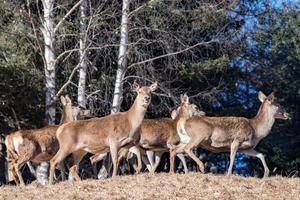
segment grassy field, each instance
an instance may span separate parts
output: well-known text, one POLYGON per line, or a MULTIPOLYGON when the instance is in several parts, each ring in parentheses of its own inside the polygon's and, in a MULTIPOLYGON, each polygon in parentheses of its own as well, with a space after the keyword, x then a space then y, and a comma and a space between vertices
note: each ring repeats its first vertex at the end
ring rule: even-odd
POLYGON ((117 177, 104 180, 86 180, 79 182, 72 182, 74 183, 64 182, 58 183, 52 186, 41 186, 34 182, 24 187, 10 186, 5 186, 0 188, 0 199, 37 199, 41 200, 50 199, 68 199, 72 200, 87 199, 214 199, 218 200, 229 199, 235 199, 239 200, 248 199, 285 199, 289 200, 296 199, 300 199, 300 178, 289 178, 277 176, 265 179, 247 178, 236 176, 230 176, 195 173, 190 173, 186 175, 180 174, 166 174, 162 173, 153 175, 147 174, 117 177))

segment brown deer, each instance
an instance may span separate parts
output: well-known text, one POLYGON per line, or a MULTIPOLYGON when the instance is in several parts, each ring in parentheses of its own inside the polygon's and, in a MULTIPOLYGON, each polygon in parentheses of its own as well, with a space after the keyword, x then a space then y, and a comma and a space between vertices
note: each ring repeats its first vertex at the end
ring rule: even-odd
MULTIPOLYGON (((181 95, 181 105, 177 109, 173 111, 171 115, 172 119, 170 118, 152 119, 144 119, 138 131, 140 135, 140 139, 136 146, 130 148, 126 147, 120 149, 119 154, 119 160, 124 157, 127 158, 132 156, 132 154, 136 154, 140 152, 144 163, 145 163, 150 173, 154 173, 160 162, 162 154, 165 152, 168 152, 170 147, 174 146, 180 142, 180 139, 177 133, 177 124, 178 120, 182 118, 182 114, 181 109, 182 106, 187 106, 188 116, 189 117, 197 115, 205 115, 204 111, 199 111, 198 107, 194 104, 190 104, 189 100, 187 95, 181 95), (139 148, 139 150, 136 149, 139 148)), ((90 158, 92 164, 103 159, 107 154, 101 154, 99 155, 95 155, 90 158)), ((184 167, 185 172, 187 173, 187 168, 185 160, 183 154, 176 154, 182 162, 184 167)), ((139 166, 133 166, 139 172, 139 166)), ((172 161, 174 162, 174 158, 172 161)))
MULTIPOLYGON (((139 143, 140 146, 146 150, 147 156, 149 161, 151 165, 151 173, 155 172, 155 171, 158 166, 161 159, 162 154, 169 151, 174 146, 180 143, 180 138, 177 133, 177 124, 183 116, 182 107, 186 107, 187 111, 187 118, 197 115, 200 116, 206 114, 202 111, 199 111, 197 106, 194 104, 190 104, 188 96, 186 94, 181 96, 181 103, 180 107, 176 110, 172 112, 172 119, 168 118, 156 119, 145 119, 142 124, 140 132, 141 136, 139 143)), ((183 154, 176 154, 182 162, 184 167, 185 172, 187 173, 187 168, 185 160, 183 154)), ((171 155, 170 159, 170 163, 173 167, 175 157, 171 157, 174 155, 171 155)))
POLYGON ((158 87, 156 82, 149 86, 140 87, 136 82, 133 83, 134 89, 138 94, 133 104, 129 110, 125 112, 120 112, 100 118, 96 118, 74 122, 62 125, 57 131, 56 135, 59 142, 60 149, 50 162, 50 173, 49 182, 53 184, 53 177, 56 164, 59 163, 70 154, 72 154, 74 164, 68 167, 72 175, 77 180, 81 180, 76 171, 76 167, 79 163, 85 154, 89 152, 93 154, 103 154, 107 152, 111 153, 113 165, 113 176, 117 176, 118 162, 118 153, 120 148, 128 144, 132 144, 137 140, 139 136, 136 131, 141 124, 148 106, 149 106, 151 99, 151 93, 158 87))
MULTIPOLYGON (((172 119, 168 118, 154 119, 144 119, 138 131, 141 136, 138 145, 130 148, 126 147, 120 149, 119 154, 119 160, 124 157, 125 158, 131 157, 133 153, 136 154, 140 151, 144 163, 145 163, 150 173, 154 173, 159 164, 161 157, 164 152, 168 152, 170 147, 174 146, 180 142, 180 139, 177 133, 177 124, 178 120, 182 118, 181 113, 181 107, 187 105, 188 116, 192 116, 199 115, 197 116, 205 115, 204 111, 199 111, 197 106, 194 104, 189 104, 188 97, 187 95, 181 95, 181 99, 182 103, 177 109, 173 111, 171 115, 172 119), (139 150, 136 149, 139 148, 139 150)), ((90 158, 92 164, 103 159, 107 154, 101 154, 99 155, 95 155, 90 158)), ((177 154, 177 155, 183 163, 184 169, 187 174, 187 168, 185 160, 183 154, 177 154)), ((138 172, 139 167, 133 166, 138 172)))
POLYGON ((262 103, 256 116, 250 119, 242 117, 208 117, 204 116, 200 117, 196 116, 183 121, 178 128, 178 132, 182 141, 183 146, 177 148, 177 152, 182 152, 178 149, 184 150, 198 165, 203 173, 204 171, 204 166, 201 160, 197 158, 193 152, 192 153, 193 148, 200 147, 213 152, 230 152, 230 163, 228 171, 228 175, 232 174, 233 165, 236 153, 238 151, 242 152, 250 156, 254 156, 260 159, 264 168, 264 177, 269 176, 269 170, 263 154, 254 150, 259 141, 268 135, 276 119, 281 119, 288 120, 288 115, 283 107, 282 107, 274 101, 275 98, 273 93, 266 97, 262 92, 258 92, 258 97, 261 102, 262 103))
MULTIPOLYGON (((20 171, 21 167, 26 163, 30 161, 35 163, 39 163, 49 161, 55 155, 59 148, 58 142, 56 138, 56 131, 60 125, 51 125, 46 127, 38 129, 24 130, 20 130, 9 134, 6 137, 5 143, 7 148, 8 166, 8 173, 9 181, 14 181, 18 184, 25 185, 22 175, 20 171)), ((66 123, 72 121, 77 120, 77 116, 80 111, 79 107, 72 106, 72 102, 68 96, 65 97, 61 96, 61 101, 63 106, 63 110, 61 123, 66 123)), ((64 171, 62 171, 63 176, 64 178, 64 171)))

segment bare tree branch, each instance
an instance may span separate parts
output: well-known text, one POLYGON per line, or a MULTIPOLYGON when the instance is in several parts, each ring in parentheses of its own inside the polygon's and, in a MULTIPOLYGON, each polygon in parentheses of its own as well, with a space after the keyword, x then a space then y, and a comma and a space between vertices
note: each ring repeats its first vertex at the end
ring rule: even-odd
POLYGON ((54 33, 56 33, 59 27, 71 13, 80 5, 83 0, 81 0, 77 2, 69 11, 57 24, 54 29, 54 33))
POLYGON ((144 64, 148 62, 153 62, 151 61, 157 60, 162 58, 176 55, 187 51, 199 46, 203 45, 207 45, 215 42, 220 42, 217 40, 212 40, 208 42, 201 42, 196 44, 192 46, 190 46, 186 48, 179 51, 174 52, 166 54, 152 58, 142 61, 132 64, 129 67, 128 65, 128 69, 135 67, 139 65, 144 64))

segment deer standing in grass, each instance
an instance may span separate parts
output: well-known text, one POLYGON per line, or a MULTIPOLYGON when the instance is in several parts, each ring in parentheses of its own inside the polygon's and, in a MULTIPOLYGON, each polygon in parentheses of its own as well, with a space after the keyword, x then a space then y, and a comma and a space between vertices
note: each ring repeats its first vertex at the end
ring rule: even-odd
POLYGON ((242 152, 250 156, 254 156, 260 159, 264 168, 264 177, 269 176, 269 170, 263 154, 254 150, 259 141, 268 135, 276 119, 288 119, 288 115, 283 107, 273 101, 275 98, 273 93, 266 97, 262 92, 259 92, 258 97, 261 102, 262 103, 256 116, 250 119, 242 117, 208 117, 204 116, 200 117, 196 116, 182 121, 178 128, 178 132, 183 145, 179 148, 177 148, 177 152, 181 152, 180 149, 187 153, 198 165, 201 171, 204 172, 204 166, 201 160, 195 156, 192 150, 197 147, 203 148, 213 152, 230 152, 230 163, 228 171, 228 175, 232 174, 233 165, 236 153, 238 151, 242 152))
MULTIPOLYGON (((7 148, 8 166, 8 173, 9 181, 14 181, 18 184, 25 185, 22 175, 20 171, 21 167, 26 163, 30 161, 36 163, 40 163, 49 161, 55 155, 59 148, 58 142, 56 138, 56 131, 60 125, 51 125, 46 127, 38 129, 24 130, 20 130, 12 133, 6 136, 5 144, 7 148)), ((63 111, 61 120, 61 124, 76 120, 78 115, 80 111, 79 107, 72 106, 72 102, 68 96, 65 97, 61 96, 61 100, 63 107, 63 111)), ((60 166, 62 170, 62 175, 64 180, 64 168, 60 166)))
MULTIPOLYGON (((154 173, 159 164, 161 157, 164 152, 168 152, 174 146, 180 143, 180 139, 177 133, 177 124, 182 117, 183 112, 181 108, 186 107, 187 111, 187 118, 197 115, 197 116, 201 115, 205 115, 205 112, 199 111, 197 106, 189 103, 189 99, 187 95, 181 95, 181 103, 180 107, 176 110, 172 112, 172 119, 168 118, 156 119, 145 119, 142 124, 140 131, 141 137, 139 143, 140 146, 146 150, 147 156, 151 166, 151 170, 150 172, 154 173)), ((187 173, 187 168, 185 160, 183 154, 176 154, 182 162, 184 167, 185 173, 187 173)), ((169 159, 172 166, 173 165, 175 157, 169 159)))
MULTIPOLYGON (((140 139, 136 146, 129 148, 126 147, 121 149, 119 152, 119 160, 123 157, 127 158, 129 151, 131 155, 140 152, 144 163, 145 163, 150 173, 154 173, 159 165, 163 152, 168 152, 171 147, 176 145, 180 143, 180 139, 177 133, 177 123, 182 117, 181 107, 185 106, 187 107, 188 117, 198 115, 198 116, 206 114, 202 111, 199 111, 198 107, 194 104, 190 104, 188 100, 189 100, 187 95, 181 95, 181 105, 177 109, 173 111, 171 115, 172 119, 170 118, 152 119, 144 119, 138 131, 140 135, 140 139), (140 148, 137 152, 136 148, 140 148)), ((104 155, 95 155, 90 158, 92 164, 103 159, 106 154, 104 155)), ((185 160, 183 154, 176 154, 182 162, 184 167, 185 172, 187 173, 187 168, 185 160)), ((139 167, 134 166, 135 169, 138 169, 139 167)), ((174 162, 174 159, 171 160, 174 162)), ((139 157, 139 155, 136 156, 139 157)))
MULTIPOLYGON (((81 160, 88 152, 94 154, 104 154, 109 151, 111 154, 113 165, 113 176, 117 176, 118 162, 118 153, 121 147, 128 145, 133 145, 134 142, 138 140, 139 135, 136 131, 142 122, 146 111, 151 101, 151 93, 158 87, 156 82, 149 86, 140 87, 135 81, 133 86, 138 95, 130 109, 126 112, 121 112, 113 114, 100 118, 96 118, 74 122, 62 125, 57 131, 56 135, 59 142, 60 149, 50 162, 50 171, 49 182, 53 184, 53 178, 55 166, 63 160, 68 155, 72 154, 74 164, 68 167, 72 175, 77 181, 81 180, 76 171, 76 165, 78 165, 81 160)), ((141 159, 138 158, 140 164, 141 159)))

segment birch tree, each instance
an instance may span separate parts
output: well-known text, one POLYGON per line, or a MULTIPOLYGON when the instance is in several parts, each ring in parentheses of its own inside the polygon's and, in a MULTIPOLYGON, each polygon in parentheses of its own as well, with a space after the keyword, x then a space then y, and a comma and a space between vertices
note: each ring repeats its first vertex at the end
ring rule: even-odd
POLYGON ((87 24, 86 20, 87 16, 86 17, 87 7, 87 0, 83 0, 80 6, 80 39, 79 62, 80 66, 79 73, 78 92, 78 105, 83 108, 86 108, 86 101, 85 90, 86 86, 87 70, 86 50, 84 50, 88 47, 86 46, 87 28, 87 24))
MULTIPOLYGON (((86 101, 85 90, 86 86, 87 70, 86 50, 87 46, 86 47, 87 31, 87 13, 86 15, 87 9, 87 0, 83 0, 81 3, 80 8, 80 22, 79 26, 80 31, 79 36, 79 43, 80 47, 79 52, 79 70, 78 91, 78 95, 77 97, 78 105, 83 108, 86 108, 86 101)), ((69 172, 69 178, 68 176, 69 181, 74 181, 74 177, 69 172)), ((79 170, 79 166, 76 166, 77 173, 79 170)))
MULTIPOLYGON (((120 42, 118 58, 118 66, 117 70, 114 90, 112 107, 111 109, 111 113, 115 113, 120 111, 120 107, 122 102, 123 96, 123 82, 126 71, 127 65, 127 57, 126 57, 128 46, 128 34, 129 12, 129 8, 130 0, 123 0, 122 5, 122 13, 120 31, 120 42)), ((109 155, 105 159, 97 176, 99 180, 107 177, 110 171, 112 165, 111 160, 109 155)))
MULTIPOLYGON (((46 109, 45 111, 47 123, 51 125, 55 124, 56 106, 55 85, 55 65, 54 42, 54 38, 55 36, 53 18, 53 12, 54 0, 42 0, 43 8, 43 20, 41 30, 43 35, 44 43, 44 65, 45 75, 46 97, 46 109)), ((39 165, 37 169, 37 181, 44 185, 48 183, 48 177, 47 172, 49 165, 49 163, 45 162, 39 165)))
MULTIPOLYGON (((55 35, 58 29, 64 21, 80 4, 83 0, 78 2, 69 10, 65 16, 63 16, 57 24, 54 24, 54 0, 42 0, 43 10, 43 14, 41 31, 43 36, 44 46, 44 64, 45 78, 46 96, 45 107, 46 107, 45 111, 47 124, 51 125, 55 124, 56 106, 56 83, 55 66, 56 60, 55 53, 54 49, 55 35)), ((48 183, 48 177, 47 170, 48 172, 49 163, 45 162, 39 165, 37 169, 37 181, 44 185, 48 183)))
POLYGON ((114 92, 113 97, 113 102, 112 106, 111 113, 119 112, 120 110, 120 106, 122 102, 123 94, 123 82, 126 71, 127 65, 127 59, 128 39, 128 33, 129 13, 129 8, 130 0, 123 0, 122 7, 122 13, 120 33, 120 44, 118 58, 118 67, 116 76, 114 92))

